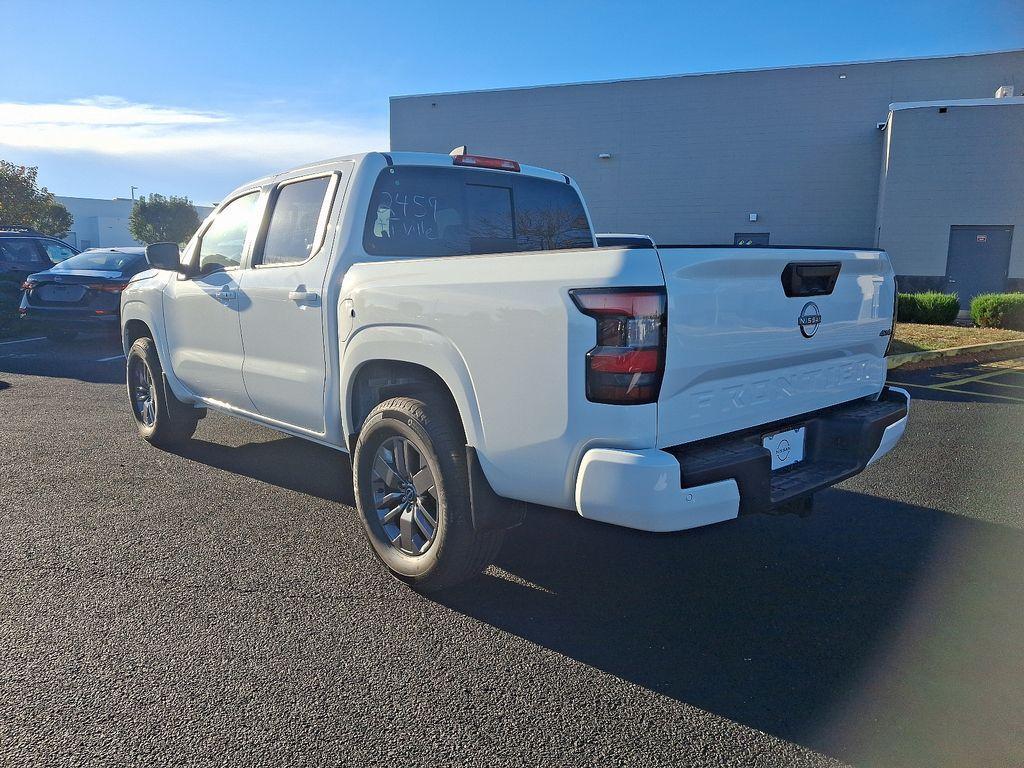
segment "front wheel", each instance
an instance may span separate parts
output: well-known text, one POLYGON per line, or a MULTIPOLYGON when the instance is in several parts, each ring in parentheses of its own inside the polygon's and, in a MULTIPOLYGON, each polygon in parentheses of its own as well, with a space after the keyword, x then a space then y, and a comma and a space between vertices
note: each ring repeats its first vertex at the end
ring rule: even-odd
POLYGON ((134 342, 127 356, 127 386, 130 403, 141 437, 154 445, 172 445, 189 439, 195 431, 200 415, 199 411, 178 400, 165 385, 161 365, 152 339, 143 336, 134 342))
POLYGON ((396 577, 423 591, 438 590, 464 581, 484 570, 498 553, 504 532, 477 533, 472 524, 465 441, 458 416, 444 399, 427 395, 419 399, 398 396, 382 403, 372 410, 361 429, 352 461, 358 511, 374 553, 396 577))

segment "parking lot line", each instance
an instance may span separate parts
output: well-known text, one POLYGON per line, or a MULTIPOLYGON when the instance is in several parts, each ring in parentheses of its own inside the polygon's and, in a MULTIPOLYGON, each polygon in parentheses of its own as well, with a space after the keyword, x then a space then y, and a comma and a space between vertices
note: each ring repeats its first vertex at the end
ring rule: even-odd
POLYGON ((993 386, 1004 387, 1009 388, 1020 389, 1024 390, 1024 384, 1011 384, 989 380, 988 381, 981 382, 988 386, 993 386))
MULTIPOLYGON (((939 386, 959 386, 970 383, 984 381, 991 378, 1009 373, 1020 372, 1024 372, 1024 369, 1018 365, 1006 365, 1002 366, 988 365, 978 366, 987 369, 985 373, 975 375, 962 378, 947 382, 939 386)), ((1018 359, 1011 362, 1020 364, 1021 360, 1018 359)))
POLYGON ((908 387, 922 389, 927 389, 942 392, 949 392, 976 396, 987 397, 1024 403, 1024 398, 1008 396, 955 388, 948 384, 936 385, 929 385, 894 381, 893 383, 900 387, 908 387))
POLYGON ((28 342, 35 341, 43 340, 47 337, 33 337, 31 338, 19 339, 8 341, 0 342, 0 346, 5 345, 15 344, 28 342))
POLYGON ((96 362, 106 362, 125 358, 124 353, 108 357, 97 359, 96 362))

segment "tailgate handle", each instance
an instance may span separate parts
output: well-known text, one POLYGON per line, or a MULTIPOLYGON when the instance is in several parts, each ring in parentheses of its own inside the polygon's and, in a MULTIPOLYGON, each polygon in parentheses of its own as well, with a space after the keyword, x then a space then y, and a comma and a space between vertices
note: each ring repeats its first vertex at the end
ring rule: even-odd
POLYGON ((786 297, 803 297, 829 295, 833 292, 841 269, 841 262, 791 262, 784 268, 781 278, 786 297))

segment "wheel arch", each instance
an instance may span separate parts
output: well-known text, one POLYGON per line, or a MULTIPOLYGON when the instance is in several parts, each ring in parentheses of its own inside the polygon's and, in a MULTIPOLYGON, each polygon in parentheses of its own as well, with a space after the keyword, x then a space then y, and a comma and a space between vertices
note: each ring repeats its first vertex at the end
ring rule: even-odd
POLYGON ((123 350, 126 357, 133 343, 139 338, 148 337, 153 340, 167 384, 175 396, 184 402, 194 402, 195 399, 184 385, 175 376, 171 363, 170 352, 166 345, 159 293, 148 287, 145 292, 127 297, 121 308, 121 330, 123 350))
POLYGON ((341 365, 341 406, 344 437, 350 449, 363 421, 370 410, 385 399, 401 395, 412 395, 427 388, 447 398, 460 419, 468 445, 480 447, 483 437, 477 401, 468 369, 462 356, 450 340, 428 329, 413 327, 374 327, 356 332, 346 343, 341 365))
POLYGON ((124 351, 126 356, 136 340, 144 337, 153 338, 153 334, 152 330, 146 322, 137 318, 131 318, 124 322, 122 330, 122 342, 124 351))

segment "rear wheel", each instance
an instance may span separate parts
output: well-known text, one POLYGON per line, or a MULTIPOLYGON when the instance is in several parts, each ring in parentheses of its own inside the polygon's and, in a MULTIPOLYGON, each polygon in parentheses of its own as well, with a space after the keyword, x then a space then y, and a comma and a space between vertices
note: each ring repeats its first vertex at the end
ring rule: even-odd
POLYGON ((400 397, 381 402, 368 416, 359 435, 352 462, 358 510, 374 553, 395 576, 420 590, 430 591, 452 586, 468 579, 485 569, 498 553, 504 532, 477 533, 472 522, 465 442, 458 416, 444 399, 427 395, 420 398, 400 397))
POLYGON ((129 399, 141 437, 154 445, 168 445, 184 441, 191 437, 195 431, 201 414, 198 410, 178 400, 166 385, 153 340, 147 337, 136 339, 130 349, 127 358, 127 384, 129 399))

